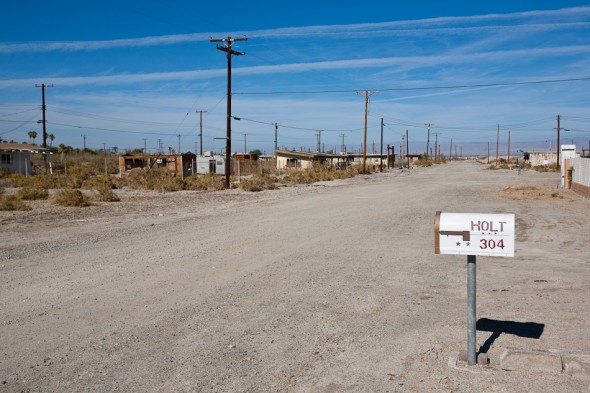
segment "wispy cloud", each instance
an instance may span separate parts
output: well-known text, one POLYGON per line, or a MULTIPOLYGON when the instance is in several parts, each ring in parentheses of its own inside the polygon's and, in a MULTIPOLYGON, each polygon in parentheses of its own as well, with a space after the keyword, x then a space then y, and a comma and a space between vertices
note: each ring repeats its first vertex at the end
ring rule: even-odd
MULTIPOLYGON (((362 59, 297 63, 264 66, 240 67, 234 69, 234 74, 245 75, 264 75, 286 73, 296 73, 345 69, 388 68, 390 73, 401 72, 410 70, 444 65, 480 62, 490 63, 505 62, 513 59, 525 57, 529 59, 549 56, 554 57, 558 56, 582 54, 590 54, 590 45, 569 46, 506 50, 458 54, 454 53, 437 55, 378 58, 366 58, 362 59)), ((20 86, 28 86, 36 83, 40 80, 47 80, 57 85, 66 86, 101 85, 128 85, 148 82, 181 81, 203 79, 224 75, 225 69, 145 73, 71 77, 58 77, 42 76, 35 78, 0 80, 0 88, 20 86)), ((362 86, 357 88, 366 88, 362 86)))
POLYGON ((208 41, 211 36, 227 35, 244 36, 255 38, 298 38, 329 35, 344 38, 351 35, 358 37, 393 35, 454 34, 499 29, 530 31, 549 31, 558 29, 589 28, 589 23, 580 20, 590 15, 590 7, 577 7, 557 10, 510 13, 455 17, 444 17, 413 20, 342 25, 324 25, 257 30, 229 33, 201 33, 155 36, 109 40, 46 42, 0 43, 0 54, 93 51, 126 48, 161 46, 208 41), (472 23, 513 21, 521 19, 521 23, 514 25, 464 26, 472 23), (456 27, 457 22, 465 25, 456 27), (537 20, 543 19, 544 23, 537 20))

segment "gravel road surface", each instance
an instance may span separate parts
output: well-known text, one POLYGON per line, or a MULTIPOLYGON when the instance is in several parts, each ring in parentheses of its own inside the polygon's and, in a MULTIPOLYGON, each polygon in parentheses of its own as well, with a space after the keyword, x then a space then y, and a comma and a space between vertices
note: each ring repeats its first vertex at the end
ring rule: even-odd
POLYGON ((590 385, 590 219, 590 201, 556 188, 558 174, 487 169, 487 165, 466 161, 424 168, 360 176, 353 179, 253 193, 236 190, 206 193, 190 192, 159 194, 119 191, 123 201, 84 208, 60 208, 36 201, 32 212, 0 212, 0 392, 558 392, 587 392, 590 385), (466 348, 466 256, 434 255, 433 222, 436 210, 451 212, 512 213, 516 214, 516 252, 514 258, 477 257, 477 317, 511 324, 530 322, 543 329, 538 338, 524 333, 478 331, 477 346, 485 346, 491 364, 468 366, 452 359, 456 352, 466 348), (557 370, 531 354, 508 371, 501 361, 506 351, 570 355, 577 361, 557 370))

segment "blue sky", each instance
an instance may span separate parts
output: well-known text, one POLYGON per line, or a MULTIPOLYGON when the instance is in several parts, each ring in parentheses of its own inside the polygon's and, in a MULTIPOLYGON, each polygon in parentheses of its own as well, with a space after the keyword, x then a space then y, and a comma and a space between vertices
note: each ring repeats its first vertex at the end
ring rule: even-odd
POLYGON ((0 17, 0 136, 3 140, 29 141, 27 133, 34 129, 41 136, 41 91, 34 84, 54 84, 46 89, 47 131, 55 135, 54 143, 82 147, 85 134, 87 147, 97 149, 116 146, 120 150, 146 147, 151 152, 177 146, 180 134, 181 151, 196 151, 201 110, 203 115, 203 150, 223 151, 226 122, 226 57, 209 38, 248 37, 248 41, 235 42, 234 49, 247 55, 232 57, 232 115, 242 119, 232 121, 232 152, 259 149, 270 154, 274 148, 274 122, 278 123, 278 147, 316 149, 319 136, 325 149, 340 151, 343 140, 349 151, 362 148, 364 120, 364 97, 356 92, 370 90, 367 147, 379 149, 382 118, 384 123, 384 144, 399 146, 407 129, 412 153, 426 151, 427 123, 431 123, 430 147, 436 139, 447 156, 451 142, 466 154, 487 152, 488 142, 495 155, 497 129, 500 125, 500 153, 506 153, 509 129, 512 152, 556 149, 556 115, 561 114, 562 141, 589 147, 590 128, 590 1, 418 1, 410 2, 376 1, 331 3, 310 2, 208 2, 151 0, 135 1, 98 0, 93 2, 37 1, 7 2, 0 17))

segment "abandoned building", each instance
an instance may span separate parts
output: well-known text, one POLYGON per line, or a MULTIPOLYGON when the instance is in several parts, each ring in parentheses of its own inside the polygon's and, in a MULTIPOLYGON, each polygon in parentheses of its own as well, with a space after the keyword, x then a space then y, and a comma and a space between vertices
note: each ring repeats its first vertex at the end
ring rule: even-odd
MULTIPOLYGON (((33 174, 34 170, 32 163, 32 158, 33 154, 40 154, 47 155, 49 158, 52 153, 47 149, 35 146, 35 145, 11 143, 0 143, 0 169, 6 173, 19 173, 27 176, 33 174)), ((51 167, 51 160, 49 160, 49 164, 51 167)))
POLYGON ((214 173, 221 174, 225 174, 225 157, 211 154, 206 152, 203 156, 198 156, 191 152, 178 155, 137 155, 127 154, 119 156, 119 169, 121 177, 126 178, 135 171, 152 168, 166 168, 174 176, 181 176, 183 179, 196 173, 201 174, 214 173))

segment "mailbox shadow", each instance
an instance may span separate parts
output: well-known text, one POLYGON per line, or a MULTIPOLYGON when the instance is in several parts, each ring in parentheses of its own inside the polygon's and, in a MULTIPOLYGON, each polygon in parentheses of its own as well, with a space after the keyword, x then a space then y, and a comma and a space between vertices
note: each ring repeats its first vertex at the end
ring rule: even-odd
POLYGON ((531 322, 520 322, 496 320, 484 318, 480 318, 476 323, 476 330, 483 331, 492 332, 492 334, 480 348, 478 353, 487 353, 493 344, 495 340, 499 338, 502 333, 515 335, 521 337, 539 339, 543 333, 545 325, 543 324, 531 322))

